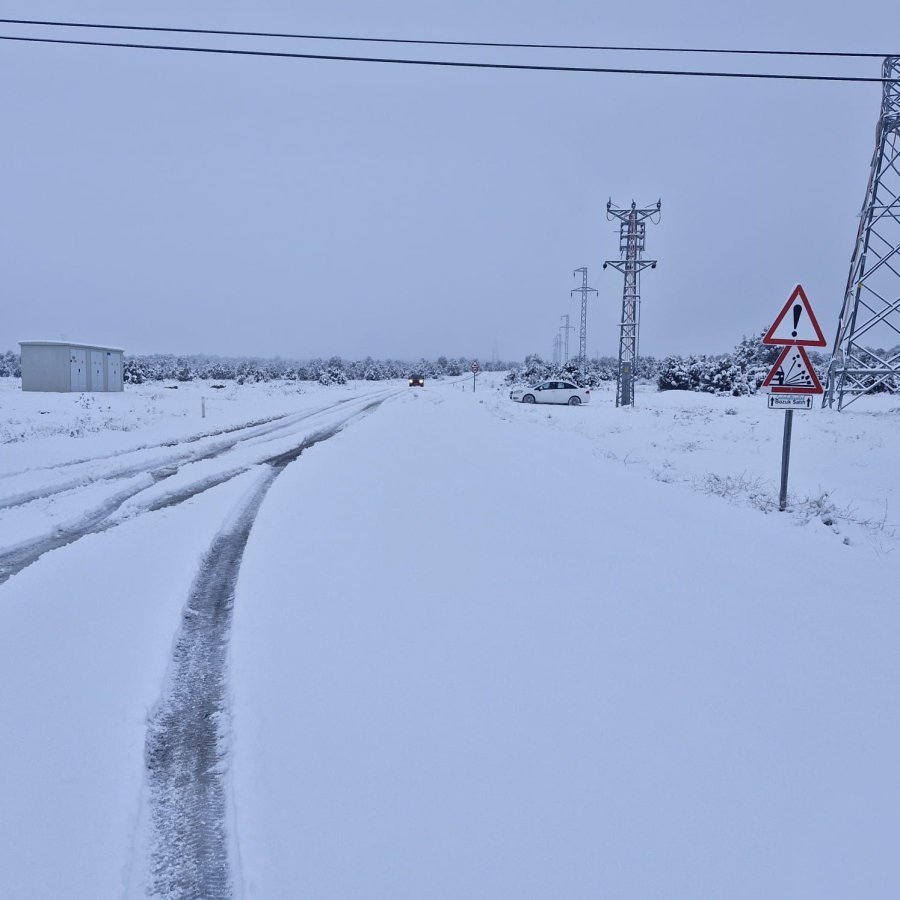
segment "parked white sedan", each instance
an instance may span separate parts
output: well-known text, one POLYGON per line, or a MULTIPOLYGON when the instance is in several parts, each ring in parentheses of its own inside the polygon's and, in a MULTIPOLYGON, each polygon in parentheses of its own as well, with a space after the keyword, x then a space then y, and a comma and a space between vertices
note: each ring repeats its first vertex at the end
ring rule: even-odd
POLYGON ((538 383, 534 386, 516 386, 510 392, 510 400, 526 403, 543 403, 566 404, 574 406, 589 402, 590 398, 590 389, 577 387, 573 382, 552 380, 538 383))

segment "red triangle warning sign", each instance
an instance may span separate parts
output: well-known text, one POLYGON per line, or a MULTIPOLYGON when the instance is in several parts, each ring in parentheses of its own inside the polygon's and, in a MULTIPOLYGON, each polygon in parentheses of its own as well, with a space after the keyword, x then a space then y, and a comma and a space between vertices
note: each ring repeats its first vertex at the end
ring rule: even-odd
POLYGON ((807 346, 826 346, 827 342, 823 334, 807 297, 801 285, 797 285, 789 299, 764 337, 762 343, 770 345, 807 346))
POLYGON ((782 351, 770 372, 762 384, 762 388, 767 388, 772 394, 823 394, 823 388, 809 359, 804 348, 800 346, 787 346, 782 351))

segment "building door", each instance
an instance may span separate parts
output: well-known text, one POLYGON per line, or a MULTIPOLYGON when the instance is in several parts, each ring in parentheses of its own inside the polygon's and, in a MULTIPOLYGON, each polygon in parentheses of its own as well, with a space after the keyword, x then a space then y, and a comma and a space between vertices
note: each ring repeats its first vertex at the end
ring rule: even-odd
POLYGON ((87 390, 87 375, 86 352, 84 349, 79 349, 71 348, 70 353, 71 383, 70 387, 72 391, 83 391, 87 390))
POLYGON ((116 353, 107 351, 107 390, 112 391, 117 391, 122 389, 121 357, 116 353))
POLYGON ((104 390, 104 360, 103 353, 99 351, 91 351, 91 391, 100 391, 104 390))

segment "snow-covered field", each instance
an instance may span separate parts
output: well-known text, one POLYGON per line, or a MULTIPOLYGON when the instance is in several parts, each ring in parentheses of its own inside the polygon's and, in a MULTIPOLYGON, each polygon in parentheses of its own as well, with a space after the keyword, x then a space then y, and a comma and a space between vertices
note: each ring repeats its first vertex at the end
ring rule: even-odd
POLYGON ((789 511, 776 512, 783 414, 765 409, 765 399, 640 391, 635 409, 615 410, 612 392, 597 390, 586 408, 510 404, 499 376, 484 374, 474 395, 470 379, 411 390, 400 384, 302 385, 141 385, 118 395, 24 395, 11 380, 0 388, 0 895, 28 900, 160 897, 333 898, 890 898, 900 879, 894 836, 900 828, 898 594, 900 399, 872 397, 841 413, 816 410, 795 415, 789 511))

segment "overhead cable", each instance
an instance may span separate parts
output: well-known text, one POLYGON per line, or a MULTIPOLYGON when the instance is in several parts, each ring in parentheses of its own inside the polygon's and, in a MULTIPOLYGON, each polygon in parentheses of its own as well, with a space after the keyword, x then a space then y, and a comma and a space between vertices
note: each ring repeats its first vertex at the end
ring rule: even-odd
POLYGON ((409 45, 491 48, 668 53, 815 57, 834 58, 882 58, 893 54, 869 52, 749 49, 737 48, 702 48, 614 45, 574 44, 424 39, 257 31, 134 25, 102 23, 0 18, 0 24, 4 24, 66 28, 83 28, 125 31, 239 37, 250 37, 320 41, 400 44, 409 45))
POLYGON ((230 48, 170 45, 0 35, 0 40, 12 42, 129 49, 136 49, 250 57, 298 59, 419 66, 527 71, 696 77, 857 83, 895 83, 897 79, 887 79, 879 77, 777 73, 653 69, 635 68, 571 66, 481 62, 354 56, 289 52, 285 51, 244 50, 230 48))

